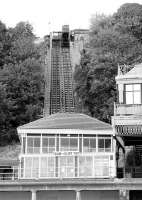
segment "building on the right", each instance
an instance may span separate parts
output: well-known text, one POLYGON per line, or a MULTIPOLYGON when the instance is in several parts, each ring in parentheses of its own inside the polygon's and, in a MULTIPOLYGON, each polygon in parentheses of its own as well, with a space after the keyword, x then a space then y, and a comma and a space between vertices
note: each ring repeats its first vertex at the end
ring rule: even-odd
POLYGON ((123 177, 142 178, 142 63, 132 66, 118 66, 118 74, 116 77, 116 81, 118 93, 118 99, 114 106, 114 115, 112 118, 112 125, 118 142, 117 149, 117 169, 118 177, 123 177))

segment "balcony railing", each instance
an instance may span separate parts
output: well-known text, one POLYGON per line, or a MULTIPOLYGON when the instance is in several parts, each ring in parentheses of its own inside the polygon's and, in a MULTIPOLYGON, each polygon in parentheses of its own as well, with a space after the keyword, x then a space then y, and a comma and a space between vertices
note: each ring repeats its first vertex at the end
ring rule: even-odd
MULTIPOLYGON (((80 174, 80 176, 70 176, 69 177, 68 170, 67 168, 64 173, 67 175, 63 177, 61 172, 60 177, 52 176, 54 175, 50 172, 49 174, 48 171, 45 175, 43 172, 42 176, 39 176, 39 174, 37 170, 32 170, 32 173, 31 170, 27 169, 27 173, 31 174, 33 176, 27 177, 20 177, 23 175, 21 174, 24 170, 17 167, 18 168, 13 169, 9 168, 2 168, 0 172, 0 182, 3 181, 12 181, 24 179, 32 180, 37 179, 49 179, 68 178, 72 178, 70 179, 81 178, 91 179, 100 178, 111 178, 113 177, 107 174, 111 174, 115 169, 114 167, 104 167, 104 169, 105 170, 101 171, 99 169, 100 168, 102 167, 98 165, 98 170, 95 172, 94 176, 89 175, 83 176, 85 175, 80 174)), ((124 169, 122 168, 117 168, 117 178, 142 178, 142 166, 140 167, 128 167, 124 169)), ((62 169, 60 168, 59 167, 58 171, 62 172, 62 169)), ((76 169, 75 170, 76 172, 76 169)))
POLYGON ((80 178, 78 179, 84 178, 88 179, 103 178, 114 178, 112 175, 115 170, 115 168, 113 167, 103 166, 102 168, 101 164, 99 167, 98 165, 93 174, 89 171, 87 165, 84 172, 83 170, 85 169, 80 168, 79 172, 77 173, 78 168, 71 169, 73 168, 71 167, 62 168, 60 167, 56 168, 57 172, 58 170, 58 175, 54 173, 54 169, 51 168, 51 169, 47 171, 47 169, 43 169, 42 173, 39 174, 39 170, 38 169, 34 169, 26 168, 27 169, 19 168, 17 166, 17 168, 13 170, 14 169, 9 168, 9 172, 4 170, 8 170, 8 168, 3 168, 3 171, 0 172, 0 182, 3 181, 7 181, 24 180, 22 179, 30 180, 34 180, 59 179, 63 178, 66 179, 70 178, 73 179, 80 178), (25 173, 26 171, 26 175, 25 173))
POLYGON ((19 171, 18 167, 14 168, 9 168, 5 167, 7 168, 0 168, 0 181, 8 181, 13 180, 11 181, 16 180, 19 178, 19 171))
POLYGON ((137 115, 142 114, 142 104, 114 104, 114 116, 121 115, 137 115))

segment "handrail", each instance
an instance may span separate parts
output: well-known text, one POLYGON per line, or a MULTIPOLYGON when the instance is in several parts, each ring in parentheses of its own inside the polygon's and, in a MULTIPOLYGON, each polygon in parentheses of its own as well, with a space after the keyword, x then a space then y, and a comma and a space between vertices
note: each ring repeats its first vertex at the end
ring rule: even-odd
POLYGON ((1 168, 0 171, 0 182, 3 181, 10 181, 28 179, 28 180, 39 179, 51 179, 70 178, 74 178, 72 179, 79 178, 93 178, 91 179, 98 178, 112 178, 112 174, 115 169, 112 167, 106 165, 102 166, 103 165, 99 164, 94 167, 94 171, 93 168, 91 171, 90 168, 92 166, 87 165, 83 166, 81 164, 79 168, 72 166, 67 166, 57 167, 55 168, 51 166, 50 168, 42 168, 39 175, 39 169, 38 167, 34 169, 28 168, 22 168, 18 167, 14 169, 10 168, 1 168))

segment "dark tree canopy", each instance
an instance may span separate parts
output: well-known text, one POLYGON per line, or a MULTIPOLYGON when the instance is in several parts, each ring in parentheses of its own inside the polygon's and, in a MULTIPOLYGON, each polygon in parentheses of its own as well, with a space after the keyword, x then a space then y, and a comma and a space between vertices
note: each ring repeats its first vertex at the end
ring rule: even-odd
POLYGON ((142 5, 138 4, 123 4, 118 10, 115 14, 111 16, 97 15, 93 16, 91 20, 90 33, 90 42, 86 49, 86 53, 82 55, 81 63, 80 66, 76 66, 74 77, 75 79, 75 93, 76 91, 78 109, 84 111, 92 116, 107 122, 111 122, 111 117, 113 114, 113 105, 116 100, 117 96, 115 80, 115 76, 117 75, 117 68, 118 64, 129 64, 129 65, 142 62, 142 24, 142 5))
POLYGON ((3 145, 9 143, 17 142, 18 140, 16 128, 19 126, 34 120, 38 118, 42 114, 43 104, 44 80, 43 75, 43 71, 41 58, 40 47, 38 46, 34 42, 36 38, 33 32, 32 26, 26 22, 20 22, 15 28, 11 28, 7 29, 4 24, 0 23, 0 87, 0 111, 1 115, 0 122, 0 145, 3 145))

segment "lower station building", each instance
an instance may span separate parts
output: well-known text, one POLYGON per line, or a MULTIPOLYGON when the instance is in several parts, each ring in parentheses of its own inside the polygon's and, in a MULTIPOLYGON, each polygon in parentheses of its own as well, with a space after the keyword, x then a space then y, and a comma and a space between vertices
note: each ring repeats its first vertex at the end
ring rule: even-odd
POLYGON ((12 171, 12 173, 7 174, 8 179, 0 180, 0 200, 48 200, 95 200, 93 199, 102 200, 115 200, 119 199, 119 188, 114 187, 116 175, 116 160, 115 147, 116 143, 114 137, 111 125, 100 121, 96 119, 83 114, 75 113, 56 113, 27 124, 17 128, 21 144, 21 151, 19 155, 19 163, 17 171, 12 171))

